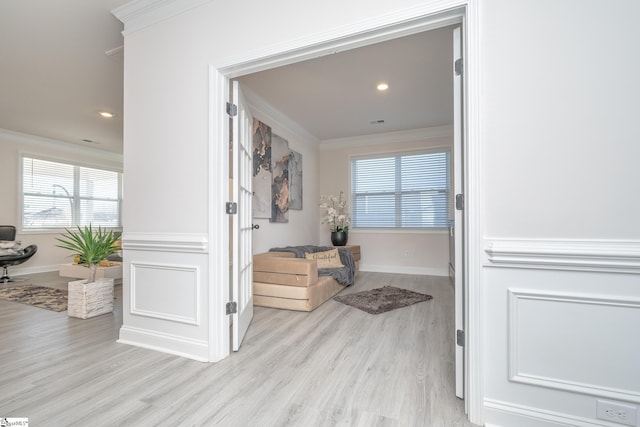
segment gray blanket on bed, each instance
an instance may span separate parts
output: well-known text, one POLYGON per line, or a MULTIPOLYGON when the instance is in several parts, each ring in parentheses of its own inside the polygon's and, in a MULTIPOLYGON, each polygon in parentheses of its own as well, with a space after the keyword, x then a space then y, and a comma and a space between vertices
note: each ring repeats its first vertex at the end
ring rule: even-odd
MULTIPOLYGON (((338 247, 341 263, 346 267, 338 268, 328 268, 318 269, 318 276, 330 276, 343 285, 350 285, 354 283, 355 279, 355 261, 352 253, 350 249, 342 247, 338 247)), ((311 253, 327 251, 335 248, 333 247, 305 245, 301 246, 290 246, 279 248, 271 248, 269 252, 289 252, 294 253, 296 258, 305 258, 305 253, 311 253)))

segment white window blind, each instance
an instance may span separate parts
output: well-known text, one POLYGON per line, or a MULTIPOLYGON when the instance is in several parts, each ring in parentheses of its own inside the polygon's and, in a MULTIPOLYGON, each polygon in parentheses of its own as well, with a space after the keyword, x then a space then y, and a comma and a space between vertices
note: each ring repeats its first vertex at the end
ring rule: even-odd
POLYGON ((92 168, 28 157, 22 157, 22 229, 36 229, 57 228, 89 225, 107 227, 120 227, 121 183, 121 174, 117 172, 92 168))
POLYGON ((450 206, 450 163, 448 150, 428 153, 395 155, 387 157, 354 159, 351 161, 352 223, 353 228, 443 228, 448 226, 450 206))

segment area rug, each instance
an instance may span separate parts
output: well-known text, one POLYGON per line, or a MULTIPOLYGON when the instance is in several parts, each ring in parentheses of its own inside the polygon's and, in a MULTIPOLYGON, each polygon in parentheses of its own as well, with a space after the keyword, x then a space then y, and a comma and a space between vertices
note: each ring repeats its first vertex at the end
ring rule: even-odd
POLYGON ((39 286, 24 285, 6 288, 0 288, 0 299, 16 302, 54 311, 59 312, 67 310, 67 292, 63 290, 39 286))
POLYGON ((333 299, 344 304, 354 307, 371 314, 377 314, 412 305, 416 303, 430 300, 434 297, 430 295, 423 294, 400 288, 386 286, 384 287, 341 296, 334 297, 333 299))

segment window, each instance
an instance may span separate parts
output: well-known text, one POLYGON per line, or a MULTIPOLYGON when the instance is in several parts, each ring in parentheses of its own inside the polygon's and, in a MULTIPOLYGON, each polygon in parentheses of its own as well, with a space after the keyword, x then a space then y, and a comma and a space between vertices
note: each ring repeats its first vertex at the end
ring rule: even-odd
POLYGON ((26 230, 69 227, 89 225, 107 227, 120 227, 121 183, 121 174, 113 171, 98 169, 28 157, 22 157, 22 228, 26 230))
POLYGON ((351 160, 352 222, 353 228, 441 228, 448 227, 450 206, 450 151, 439 151, 415 154, 404 154, 382 157, 359 158, 351 160))

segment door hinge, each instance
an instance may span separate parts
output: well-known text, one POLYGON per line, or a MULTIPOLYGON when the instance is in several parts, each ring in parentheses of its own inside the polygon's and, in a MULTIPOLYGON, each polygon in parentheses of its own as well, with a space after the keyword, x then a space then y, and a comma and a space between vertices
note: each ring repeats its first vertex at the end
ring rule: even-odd
POLYGON ((462 194, 456 194, 455 199, 455 206, 456 210, 464 210, 464 195, 462 194))
POLYGON ((459 346, 464 347, 464 331, 462 330, 457 330, 456 333, 456 344, 459 346))
POLYGON ((226 205, 226 213, 231 215, 236 214, 237 214, 237 203, 235 202, 227 202, 226 205))
POLYGON ((228 315, 237 313, 237 303, 234 301, 230 302, 229 301, 226 305, 226 314, 228 315))
POLYGON ((226 105, 226 110, 227 114, 231 117, 233 117, 237 116, 237 111, 238 109, 236 104, 234 104, 227 102, 226 105))
POLYGON ((454 66, 455 75, 459 76, 462 75, 463 69, 463 62, 462 58, 460 58, 455 61, 454 66))

